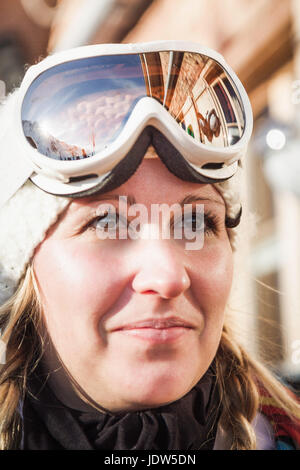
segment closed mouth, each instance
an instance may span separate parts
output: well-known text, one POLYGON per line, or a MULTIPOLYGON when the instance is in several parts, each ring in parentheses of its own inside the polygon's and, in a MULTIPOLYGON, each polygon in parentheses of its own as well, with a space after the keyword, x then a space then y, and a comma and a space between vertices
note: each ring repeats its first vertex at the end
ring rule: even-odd
POLYGON ((192 329, 196 327, 188 322, 182 319, 175 317, 163 319, 154 318, 142 321, 126 324, 119 327, 113 329, 112 331, 130 330, 145 329, 162 329, 179 328, 177 327, 192 329))

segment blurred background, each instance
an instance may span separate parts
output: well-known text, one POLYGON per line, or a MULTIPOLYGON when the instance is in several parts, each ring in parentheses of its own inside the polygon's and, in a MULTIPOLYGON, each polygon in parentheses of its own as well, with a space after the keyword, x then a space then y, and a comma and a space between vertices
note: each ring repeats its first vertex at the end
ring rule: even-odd
POLYGON ((273 369, 276 373, 299 389, 300 373, 300 138, 300 0, 56 0, 0 0, 0 95, 7 93, 19 84, 27 66, 36 62, 49 53, 87 44, 148 41, 163 39, 183 39, 201 43, 220 52, 239 76, 249 94, 253 109, 255 122, 254 132, 245 166, 245 195, 247 208, 254 217, 244 220, 245 248, 239 259, 243 270, 237 270, 237 287, 233 294, 232 309, 239 325, 242 339, 249 350, 273 369))

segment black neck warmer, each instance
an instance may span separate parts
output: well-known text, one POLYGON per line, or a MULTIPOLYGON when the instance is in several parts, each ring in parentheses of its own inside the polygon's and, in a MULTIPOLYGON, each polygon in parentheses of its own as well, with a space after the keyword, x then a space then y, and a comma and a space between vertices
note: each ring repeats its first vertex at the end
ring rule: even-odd
POLYGON ((31 377, 28 389, 22 408, 22 436, 21 449, 26 450, 101 450, 195 450, 199 449, 208 450, 213 448, 217 427, 219 408, 219 397, 214 374, 211 367, 194 388, 182 398, 170 404, 153 409, 113 414, 109 412, 105 413, 98 411, 80 411, 65 406, 56 397, 49 386, 36 374, 31 377))

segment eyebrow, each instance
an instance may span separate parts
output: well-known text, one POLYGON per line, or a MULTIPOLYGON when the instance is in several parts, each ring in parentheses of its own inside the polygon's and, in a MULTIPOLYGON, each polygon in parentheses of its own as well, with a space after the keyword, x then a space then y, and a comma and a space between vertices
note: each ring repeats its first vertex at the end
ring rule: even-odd
MULTIPOLYGON (((224 204, 223 202, 214 198, 209 197, 205 197, 193 194, 187 194, 183 199, 179 201, 180 206, 184 206, 186 204, 190 204, 194 202, 203 201, 209 201, 223 206, 224 204)), ((92 202, 96 200, 117 200, 121 197, 122 197, 126 196, 128 203, 130 206, 136 204, 136 200, 134 196, 131 194, 127 195, 129 196, 116 194, 110 195, 105 194, 101 195, 95 195, 90 197, 89 200, 92 202)))
POLYGON ((224 204, 223 202, 214 198, 200 196, 198 195, 190 194, 186 196, 180 201, 180 205, 182 206, 185 204, 187 204, 199 201, 209 201, 223 206, 224 204))

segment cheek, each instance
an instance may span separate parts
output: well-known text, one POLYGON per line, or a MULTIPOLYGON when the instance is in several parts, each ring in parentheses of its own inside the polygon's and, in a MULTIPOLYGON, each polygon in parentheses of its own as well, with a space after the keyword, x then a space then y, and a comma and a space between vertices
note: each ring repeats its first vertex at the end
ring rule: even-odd
POLYGON ((194 265, 192 270, 194 278, 192 284, 195 290, 194 292, 202 309, 206 314, 207 320, 217 320, 223 317, 224 312, 231 289, 233 273, 233 263, 232 252, 229 244, 223 243, 203 250, 199 255, 199 260, 195 256, 194 265))
POLYGON ((72 319, 79 318, 84 318, 88 315, 97 314, 99 320, 99 313, 105 312, 118 296, 122 286, 119 280, 121 275, 120 271, 116 272, 112 267, 118 265, 114 257, 114 253, 109 250, 102 250, 97 246, 88 247, 79 244, 73 245, 71 241, 47 240, 41 245, 34 258, 34 269, 42 299, 45 312, 49 312, 53 315, 62 315, 68 318, 72 314, 72 319))
POLYGON ((216 246, 211 249, 205 250, 199 255, 199 259, 194 261, 193 278, 192 285, 194 285, 194 295, 200 309, 203 313, 204 325, 201 336, 200 349, 200 356, 205 359, 205 364, 209 364, 215 356, 219 345, 223 328, 226 307, 232 286, 233 264, 232 252, 229 245, 227 250, 222 245, 216 246))

